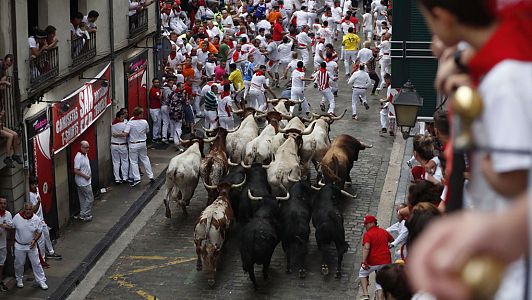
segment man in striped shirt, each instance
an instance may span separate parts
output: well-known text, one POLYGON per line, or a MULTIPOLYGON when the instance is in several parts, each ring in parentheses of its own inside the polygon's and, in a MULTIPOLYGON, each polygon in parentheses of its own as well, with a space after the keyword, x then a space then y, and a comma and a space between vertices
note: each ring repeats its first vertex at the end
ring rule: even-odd
POLYGON ((205 93, 204 97, 205 117, 205 127, 208 129, 214 129, 218 127, 218 117, 217 112, 219 99, 218 92, 218 84, 212 84, 209 91, 205 93))
POLYGON ((336 79, 331 73, 327 71, 326 66, 326 62, 320 62, 320 69, 315 73, 316 82, 318 89, 322 94, 322 98, 320 102, 320 107, 322 111, 325 111, 325 100, 329 101, 329 106, 328 113, 331 115, 336 116, 334 112, 335 108, 335 102, 333 93, 330 84, 331 81, 335 81, 336 79))

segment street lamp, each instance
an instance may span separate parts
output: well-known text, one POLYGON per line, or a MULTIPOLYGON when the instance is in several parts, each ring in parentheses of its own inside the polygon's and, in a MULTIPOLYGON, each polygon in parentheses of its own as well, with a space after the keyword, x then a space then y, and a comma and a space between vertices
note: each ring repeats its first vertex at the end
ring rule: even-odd
POLYGON ((423 106, 423 98, 418 94, 410 80, 408 80, 404 85, 393 101, 392 103, 394 106, 396 116, 396 120, 397 126, 399 126, 404 139, 406 139, 410 136, 410 132, 411 128, 415 127, 419 110, 419 108, 423 106))

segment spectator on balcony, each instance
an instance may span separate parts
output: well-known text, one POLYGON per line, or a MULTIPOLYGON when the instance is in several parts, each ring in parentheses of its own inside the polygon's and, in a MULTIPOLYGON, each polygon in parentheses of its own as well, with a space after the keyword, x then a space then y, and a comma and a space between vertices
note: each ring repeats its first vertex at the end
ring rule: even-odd
POLYGON ((21 150, 20 147, 20 138, 16 132, 4 126, 5 111, 2 109, 0 112, 0 137, 6 138, 6 156, 3 161, 7 167, 11 168, 15 168, 14 161, 19 164, 23 164, 23 160, 19 154, 21 150))
POLYGON ((139 0, 137 1, 133 0, 129 0, 129 11, 128 15, 131 16, 135 15, 136 13, 141 11, 145 9, 148 6, 154 3, 154 0, 139 0))
POLYGON ((78 34, 78 30, 80 27, 80 25, 83 21, 84 16, 83 15, 81 12, 77 12, 71 16, 70 27, 71 37, 74 38, 77 34, 77 36, 81 36, 78 34))
POLYGON ((47 33, 46 42, 49 48, 53 48, 57 47, 58 41, 56 34, 56 29, 54 26, 50 25, 48 25, 45 29, 46 35, 47 33))
POLYGON ((95 23, 97 20, 99 16, 99 14, 97 11, 93 10, 91 10, 88 14, 87 16, 84 16, 82 22, 86 24, 88 29, 86 30, 90 33, 95 32, 97 31, 97 27, 95 23))
POLYGON ((14 57, 12 54, 8 54, 3 58, 5 59, 0 59, 0 89, 3 89, 7 86, 11 86, 11 84, 7 79, 7 70, 13 65, 14 61, 14 57))
POLYGON ((33 36, 30 36, 28 40, 30 51, 31 58, 35 58, 38 57, 44 52, 50 48, 47 43, 46 41, 47 37, 47 33, 45 31, 38 29, 36 29, 33 36))

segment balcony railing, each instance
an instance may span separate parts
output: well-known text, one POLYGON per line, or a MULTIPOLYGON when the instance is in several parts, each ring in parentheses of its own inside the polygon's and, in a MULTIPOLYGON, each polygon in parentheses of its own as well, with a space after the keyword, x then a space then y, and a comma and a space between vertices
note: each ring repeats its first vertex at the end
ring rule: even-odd
POLYGON ((30 58, 29 62, 30 72, 30 82, 33 88, 58 75, 59 73, 59 63, 58 48, 56 47, 41 53, 38 57, 30 58))
POLYGON ((131 39, 136 37, 141 33, 148 30, 148 12, 147 8, 142 10, 137 12, 133 15, 129 16, 129 38, 131 39))
POLYGON ((89 60, 94 57, 95 57, 96 53, 96 32, 89 32, 89 39, 86 38, 86 36, 76 36, 72 39, 71 44, 71 51, 72 65, 77 66, 89 60))
POLYGON ((12 76, 8 76, 6 80, 11 83, 11 86, 4 85, 0 85, 0 111, 5 110, 5 114, 4 118, 5 126, 14 130, 18 129, 19 123, 18 115, 16 107, 14 91, 14 80, 12 76))

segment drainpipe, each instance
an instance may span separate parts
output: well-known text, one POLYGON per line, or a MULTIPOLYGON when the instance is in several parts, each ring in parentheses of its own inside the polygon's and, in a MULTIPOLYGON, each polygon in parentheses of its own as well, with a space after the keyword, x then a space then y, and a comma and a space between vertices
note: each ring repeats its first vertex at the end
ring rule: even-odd
POLYGON ((154 78, 159 78, 159 80, 161 80, 160 76, 162 75, 162 71, 161 62, 162 61, 161 56, 162 43, 161 38, 162 38, 161 29, 162 24, 160 6, 160 0, 157 0, 155 4, 156 4, 156 12, 157 28, 155 38, 155 43, 154 47, 155 55, 155 63, 154 78))
POLYGON ((110 33, 109 37, 110 41, 111 61, 110 69, 111 83, 111 101, 114 102, 116 98, 116 93, 115 88, 116 90, 115 77, 115 69, 114 65, 115 59, 114 33, 114 5, 113 0, 109 0, 108 2, 109 14, 109 23, 110 33))
MULTIPOLYGON (((14 87, 13 85, 15 99, 17 103, 20 103, 20 99, 21 95, 20 96, 18 69, 18 56, 17 35, 12 33, 12 43, 14 60, 13 69, 14 87)), ((16 0, 11 0, 10 6, 11 10, 11 32, 15 33, 17 32, 16 4, 16 0)), ((16 108, 16 113, 21 122, 23 121, 21 112, 20 105, 16 105, 15 110, 16 108)))

